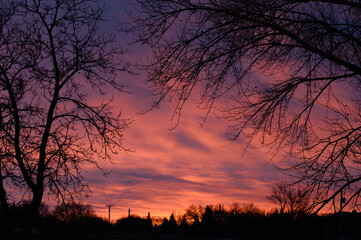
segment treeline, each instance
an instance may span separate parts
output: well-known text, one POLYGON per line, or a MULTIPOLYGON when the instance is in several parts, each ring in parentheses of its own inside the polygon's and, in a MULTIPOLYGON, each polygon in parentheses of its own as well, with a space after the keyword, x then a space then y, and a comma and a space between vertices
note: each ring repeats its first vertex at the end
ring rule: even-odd
POLYGON ((313 215, 305 211, 287 211, 276 209, 269 211, 265 211, 258 208, 253 203, 245 204, 234 203, 228 207, 221 205, 191 205, 184 213, 175 217, 173 213, 169 218, 164 218, 161 224, 154 227, 155 233, 171 236, 179 236, 185 239, 195 236, 206 239, 210 238, 245 239, 336 239, 343 236, 352 237, 349 239, 361 239, 361 232, 359 227, 361 223, 361 215, 356 212, 352 213, 313 215))
MULTIPOLYGON (((81 203, 72 202, 66 203, 56 206, 51 212, 46 204, 42 203, 39 210, 37 218, 32 220, 33 227, 31 231, 32 237, 44 237, 44 240, 51 236, 57 236, 61 237, 72 236, 85 236, 91 234, 98 234, 96 235, 104 234, 108 227, 108 223, 103 219, 97 216, 93 208, 89 205, 81 203)), ((13 204, 9 206, 10 215, 10 219, 4 219, 1 215, 5 214, 0 210, 0 236, 7 236, 12 235, 14 239, 20 234, 26 220, 24 217, 31 208, 30 203, 25 201, 17 205, 13 204), (10 234, 7 231, 7 222, 11 222, 13 227, 10 234)))
MULTIPOLYGON (((235 203, 227 207, 223 205, 192 205, 182 214, 171 214, 169 218, 142 217, 134 215, 119 219, 114 223, 110 223, 105 219, 98 217, 91 206, 80 203, 67 203, 58 206, 51 212, 46 205, 42 205, 38 217, 34 222, 32 233, 34 239, 67 239, 71 238, 82 239, 96 239, 106 236, 112 236, 118 239, 129 238, 175 238, 186 239, 196 237, 200 239, 205 238, 259 239, 336 239, 342 236, 346 236, 357 239, 361 236, 359 227, 361 223, 361 216, 357 213, 349 213, 321 215, 280 211, 275 209, 267 212, 258 208, 252 204, 241 204, 235 203)), ((15 236, 22 224, 22 217, 29 207, 27 202, 17 206, 13 205, 10 209, 13 223, 17 226, 13 230, 15 236)), ((6 225, 2 221, 1 226, 6 225)))

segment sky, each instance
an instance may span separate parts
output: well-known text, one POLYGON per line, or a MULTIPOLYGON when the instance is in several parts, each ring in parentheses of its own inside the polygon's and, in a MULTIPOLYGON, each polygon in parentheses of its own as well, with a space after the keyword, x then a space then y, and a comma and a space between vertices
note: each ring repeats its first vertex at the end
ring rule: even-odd
MULTIPOLYGON (((168 217, 171 213, 180 214, 192 204, 223 204, 227 206, 234 202, 243 203, 254 203, 258 208, 269 210, 274 206, 266 197, 269 193, 269 183, 278 179, 282 176, 269 161, 269 155, 261 150, 249 149, 244 154, 244 143, 240 142, 231 143, 227 141, 222 133, 227 124, 225 120, 217 118, 213 111, 202 128, 199 123, 205 114, 196 107, 196 96, 192 96, 184 108, 180 123, 175 129, 170 130, 174 124, 171 120, 172 107, 170 103, 164 102, 159 109, 155 109, 145 114, 138 114, 149 108, 152 98, 149 89, 144 83, 147 74, 143 72, 139 72, 135 76, 124 72, 117 77, 127 85, 132 94, 117 94, 112 92, 106 97, 114 97, 114 110, 121 109, 125 117, 133 117, 134 121, 125 133, 124 147, 131 148, 131 152, 121 152, 113 157, 111 161, 99 163, 108 173, 105 177, 100 170, 93 166, 85 167, 85 177, 91 188, 91 196, 84 199, 85 203, 92 205, 98 216, 107 217, 108 213, 107 205, 114 205, 111 210, 111 221, 127 216, 129 207, 132 213, 143 217, 149 213, 153 216, 168 217)), ((113 19, 124 19, 127 6, 126 1, 108 0, 106 4, 106 17, 111 20, 104 27, 111 30, 113 26, 113 19)), ((145 46, 127 46, 129 39, 125 36, 119 36, 119 43, 131 51, 124 57, 131 62, 140 62, 151 56, 151 51, 145 46)))

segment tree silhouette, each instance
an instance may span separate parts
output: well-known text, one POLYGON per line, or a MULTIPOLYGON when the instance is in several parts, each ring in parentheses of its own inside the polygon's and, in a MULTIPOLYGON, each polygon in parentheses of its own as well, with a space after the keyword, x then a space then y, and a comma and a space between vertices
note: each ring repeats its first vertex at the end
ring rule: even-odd
POLYGON ((310 193, 307 189, 299 187, 293 186, 285 182, 279 182, 270 186, 271 190, 271 195, 266 197, 275 204, 276 204, 281 214, 285 214, 286 213, 292 216, 296 216, 305 214, 311 211, 310 206, 310 193))
POLYGON ((360 96, 361 54, 360 27, 361 6, 360 2, 347 0, 335 1, 322 0, 318 1, 275 1, 261 0, 249 1, 215 0, 204 1, 188 0, 158 0, 152 1, 136 0, 129 31, 133 33, 137 42, 148 44, 153 48, 154 56, 150 63, 142 66, 150 74, 147 82, 157 96, 153 106, 158 106, 164 99, 169 98, 175 102, 173 119, 178 123, 182 108, 191 94, 200 89, 199 106, 207 110, 205 118, 220 98, 229 97, 228 104, 221 111, 224 117, 230 121, 227 137, 232 141, 245 140, 258 147, 265 146, 287 159, 286 164, 282 167, 301 182, 312 187, 314 202, 317 211, 336 198, 342 190, 349 193, 349 202, 355 205, 361 190, 359 182, 361 178, 360 160, 361 112, 360 96))
POLYGON ((136 215, 131 215, 125 218, 121 218, 117 220, 115 225, 118 230, 123 234, 134 235, 138 235, 142 234, 146 235, 151 234, 153 229, 152 220, 150 217, 144 218, 142 218, 136 215))
POLYGON ((212 227, 216 224, 216 220, 214 215, 214 211, 212 206, 207 205, 201 219, 202 224, 212 227))
POLYGON ((200 224, 202 216, 204 213, 204 207, 201 205, 196 205, 192 204, 189 208, 186 209, 186 213, 185 214, 187 221, 188 222, 193 224, 194 225, 200 224))
POLYGON ((44 194, 48 192, 61 200, 70 198, 75 194, 83 194, 88 187, 82 180, 82 166, 87 163, 97 164, 96 159, 108 159, 110 154, 122 149, 123 132, 128 124, 127 120, 122 119, 111 107, 111 98, 100 101, 90 101, 91 94, 104 94, 108 86, 122 91, 122 85, 114 78, 117 72, 124 69, 123 63, 115 61, 114 57, 120 53, 120 49, 114 46, 115 38, 111 35, 99 31, 98 23, 103 21, 103 9, 96 0, 55 1, 51 0, 11 0, 0 2, 0 180, 0 202, 5 218, 9 220, 9 201, 16 198, 14 189, 31 201, 29 213, 24 217, 26 224, 23 229, 23 239, 30 230, 31 223, 36 216, 44 194))
POLYGON ((60 205, 56 206, 56 207, 53 212, 53 214, 58 220, 68 222, 73 222, 78 221, 85 220, 96 217, 96 216, 95 212, 91 206, 86 204, 73 202, 67 202, 69 203, 64 203, 60 205))
POLYGON ((178 225, 176 220, 175 219, 173 212, 170 216, 168 224, 170 229, 174 230, 175 229, 176 229, 178 225))

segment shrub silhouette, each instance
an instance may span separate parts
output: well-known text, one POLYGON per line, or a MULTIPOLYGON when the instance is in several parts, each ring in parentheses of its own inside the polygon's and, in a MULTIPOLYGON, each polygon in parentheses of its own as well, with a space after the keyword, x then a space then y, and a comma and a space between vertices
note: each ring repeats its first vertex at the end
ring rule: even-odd
POLYGON ((138 216, 134 215, 125 218, 121 218, 116 221, 115 227, 118 233, 122 235, 137 235, 150 234, 152 231, 153 227, 151 218, 142 218, 138 216))

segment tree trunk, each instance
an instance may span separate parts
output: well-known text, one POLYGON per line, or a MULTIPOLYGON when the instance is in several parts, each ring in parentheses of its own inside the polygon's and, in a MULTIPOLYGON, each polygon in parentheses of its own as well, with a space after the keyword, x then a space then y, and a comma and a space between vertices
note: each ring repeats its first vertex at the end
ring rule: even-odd
POLYGON ((26 216, 24 216, 24 220, 23 227, 18 237, 18 240, 28 240, 31 234, 31 231, 38 219, 39 213, 38 215, 39 208, 41 204, 43 193, 43 188, 39 188, 33 192, 33 198, 31 202, 29 210, 26 212, 26 216))
POLYGON ((1 161, 0 163, 0 209, 3 215, 2 216, 3 219, 2 220, 4 224, 5 230, 5 239, 13 239, 12 228, 12 221, 10 213, 10 211, 6 195, 6 192, 3 183, 3 178, 1 172, 1 161))
POLYGON ((3 222, 5 229, 5 239, 13 239, 12 226, 12 221, 8 204, 6 200, 6 195, 4 195, 2 190, 3 190, 1 185, 0 190, 0 198, 1 210, 3 214, 1 219, 3 222), (4 200, 5 198, 5 202, 4 200))

